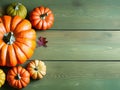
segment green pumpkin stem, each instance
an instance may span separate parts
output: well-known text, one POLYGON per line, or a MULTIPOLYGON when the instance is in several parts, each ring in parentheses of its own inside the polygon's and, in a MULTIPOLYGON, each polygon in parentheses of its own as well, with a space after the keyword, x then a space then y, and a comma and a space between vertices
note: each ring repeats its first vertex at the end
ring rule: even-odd
POLYGON ((15 77, 16 80, 20 80, 21 78, 20 74, 17 74, 15 77))
POLYGON ((14 40, 15 42, 15 36, 14 38, 13 32, 9 32, 9 33, 4 34, 3 41, 7 44, 13 44, 14 40))
POLYGON ((38 71, 38 67, 35 67, 34 70, 37 71, 38 71))
POLYGON ((47 15, 48 17, 48 14, 46 12, 45 14, 41 14, 40 17, 40 18, 44 20, 47 15))
POLYGON ((15 10, 19 10, 19 5, 20 7, 21 3, 17 3, 15 7, 15 10))

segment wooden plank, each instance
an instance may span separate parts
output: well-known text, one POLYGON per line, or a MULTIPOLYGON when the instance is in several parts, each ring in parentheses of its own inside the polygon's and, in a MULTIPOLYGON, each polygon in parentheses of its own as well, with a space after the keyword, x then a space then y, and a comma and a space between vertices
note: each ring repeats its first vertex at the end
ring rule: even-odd
MULTIPOLYGON (((40 90, 62 90, 60 89, 65 90, 119 90, 120 86, 120 62, 114 62, 109 63, 103 62, 98 63, 96 62, 45 62, 47 66, 47 75, 41 80, 31 80, 31 83, 25 88, 21 90, 40 90)), ((8 86, 8 84, 6 84, 0 89, 4 90, 8 90, 8 89, 12 90, 16 90, 8 86)))
POLYGON ((120 32, 118 31, 63 31, 57 30, 59 31, 50 30, 46 32, 37 32, 37 37, 43 36, 41 37, 46 37, 48 41, 47 46, 49 47, 43 48, 45 47, 40 47, 36 48, 36 49, 32 58, 31 59, 51 60, 120 60, 120 54, 119 56, 120 48, 120 41, 119 43, 120 37, 120 32))
POLYGON ((8 0, 7 2, 4 0, 0 0, 1 1, 0 6, 4 8, 4 10, 6 6, 11 3, 17 1, 22 3, 26 6, 28 10, 28 14, 34 8, 38 6, 43 5, 48 7, 51 8, 55 15, 55 21, 54 25, 52 29, 120 29, 120 1, 118 0, 112 1, 114 0, 53 0, 34 0, 34 2, 29 0, 8 0))

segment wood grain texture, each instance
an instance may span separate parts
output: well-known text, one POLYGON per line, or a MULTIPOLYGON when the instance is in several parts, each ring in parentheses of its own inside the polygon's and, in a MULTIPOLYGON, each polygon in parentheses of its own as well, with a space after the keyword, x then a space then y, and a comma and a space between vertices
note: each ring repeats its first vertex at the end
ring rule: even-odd
MULTIPOLYGON (((120 26, 120 0, 33 0, 10 0, 6 1, 4 0, 0 0, 1 1, 0 6, 0 8, 6 9, 7 5, 13 2, 17 1, 22 3, 27 7, 28 11, 28 15, 27 19, 29 18, 29 14, 32 9, 38 6, 43 5, 49 7, 53 12, 55 16, 55 21, 54 26, 50 29, 52 30, 44 31, 37 31, 37 37, 42 36, 42 37, 46 37, 48 41, 47 46, 49 46, 45 48, 43 47, 36 48, 34 54, 30 60, 37 59, 45 61, 45 62, 47 66, 47 75, 41 80, 36 80, 38 81, 31 80, 31 83, 25 88, 21 90, 25 90, 61 90, 119 90, 120 88, 120 54, 119 56, 120 50, 120 30, 119 32, 120 26), (104 60, 109 60, 107 61, 112 60, 112 62, 105 62, 104 60), (96 60, 96 61, 96 62, 87 62, 90 61, 91 60, 96 60), (98 60, 102 60, 104 61, 98 62, 97 63, 97 59, 98 60), (80 60, 82 60, 85 62, 80 62, 80 60), (117 62, 113 60, 118 60, 118 62, 117 62)), ((4 86, 0 89, 3 90, 17 90, 12 88, 6 82, 4 86)), ((23 66, 27 63, 30 61, 27 61, 23 66)), ((6 70, 6 68, 2 67, 3 68, 6 70)))
MULTIPOLYGON (((80 63, 82 62, 45 62, 45 63, 47 66, 47 75, 41 80, 31 80, 31 83, 25 88, 21 90, 34 90, 32 89, 39 90, 58 90, 77 90, 111 90, 119 90, 120 86, 120 63, 116 62, 117 63, 113 63, 107 62, 109 63, 103 62, 99 63, 95 62, 93 63, 89 62, 83 63, 85 62, 80 63)), ((0 89, 4 90, 8 90, 8 87, 11 90, 16 90, 10 87, 7 84, 0 89)))
POLYGON ((28 14, 34 8, 41 5, 49 7, 53 12, 55 16, 55 22, 53 28, 54 29, 120 29, 120 1, 118 0, 89 0, 91 1, 87 0, 53 0, 30 0, 8 0, 7 2, 4 0, 0 0, 1 1, 0 6, 3 7, 7 7, 7 5, 13 2, 17 1, 22 3, 26 6, 28 10, 28 14))
POLYGON ((47 46, 49 47, 40 47, 36 48, 36 49, 32 58, 30 59, 34 59, 37 58, 43 60, 119 60, 120 58, 119 51, 120 53, 120 41, 119 43, 120 37, 120 32, 118 31, 63 31, 59 30, 53 31, 55 30, 50 30, 46 32, 37 32, 37 37, 43 36, 41 37, 46 37, 48 41, 47 46))

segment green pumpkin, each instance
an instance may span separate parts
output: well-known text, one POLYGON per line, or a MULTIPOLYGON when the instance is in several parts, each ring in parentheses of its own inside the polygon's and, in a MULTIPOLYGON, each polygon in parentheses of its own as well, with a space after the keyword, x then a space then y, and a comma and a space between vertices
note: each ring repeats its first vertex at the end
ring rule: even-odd
POLYGON ((17 2, 13 3, 11 3, 7 8, 7 14, 11 16, 16 16, 16 15, 20 16, 24 19, 27 15, 27 10, 25 6, 21 3, 17 2))

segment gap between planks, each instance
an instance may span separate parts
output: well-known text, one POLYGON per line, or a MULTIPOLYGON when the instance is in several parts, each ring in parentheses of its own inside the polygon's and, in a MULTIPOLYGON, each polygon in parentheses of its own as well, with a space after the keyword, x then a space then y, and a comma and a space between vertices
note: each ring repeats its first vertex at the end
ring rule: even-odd
MULTIPOLYGON (((120 62, 120 60, 43 60, 41 61, 54 62, 120 62)), ((33 60, 27 60, 28 62, 33 60)))

